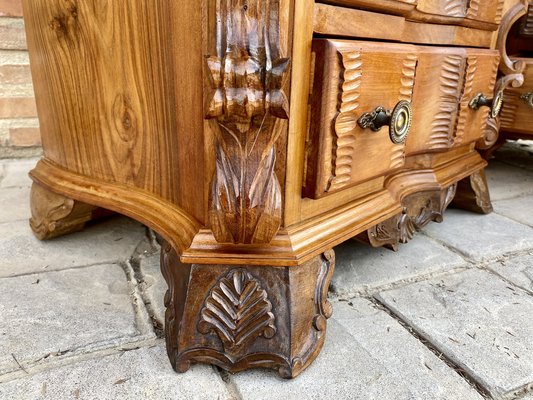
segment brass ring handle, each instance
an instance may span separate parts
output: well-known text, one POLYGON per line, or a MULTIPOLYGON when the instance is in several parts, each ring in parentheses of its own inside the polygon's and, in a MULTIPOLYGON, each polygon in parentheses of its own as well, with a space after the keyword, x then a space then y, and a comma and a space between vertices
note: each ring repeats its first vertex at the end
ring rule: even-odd
POLYGON ((533 92, 530 92, 523 94, 520 98, 526 102, 529 106, 529 107, 533 108, 533 92))
POLYGON ((389 135, 392 142, 396 144, 400 144, 404 142, 410 130, 412 122, 412 111, 411 102, 402 99, 394 108, 393 110, 387 110, 381 106, 377 107, 374 111, 363 114, 357 121, 360 127, 364 129, 370 129, 375 132, 380 131, 383 126, 389 126, 389 135))
POLYGON ((499 114, 501 110, 503 103, 503 91, 499 90, 496 94, 493 99, 488 99, 483 93, 479 93, 470 101, 469 106, 472 109, 476 110, 482 107, 490 107, 490 116, 495 119, 499 114))

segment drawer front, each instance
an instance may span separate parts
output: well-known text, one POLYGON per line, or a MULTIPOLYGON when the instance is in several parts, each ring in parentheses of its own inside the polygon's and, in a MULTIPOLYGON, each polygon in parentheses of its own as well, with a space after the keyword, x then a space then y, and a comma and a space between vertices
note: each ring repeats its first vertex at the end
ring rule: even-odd
POLYGON ((500 0, 418 0, 417 9, 423 13, 440 15, 450 17, 466 18, 468 19, 492 23, 499 23, 501 20, 504 2, 500 0))
POLYGON ((305 196, 313 198, 318 198, 368 180, 388 175, 404 166, 406 155, 435 151, 445 151, 453 147, 475 141, 481 137, 488 115, 488 109, 471 110, 468 105, 471 99, 479 92, 491 97, 497 69, 498 56, 496 51, 433 47, 398 44, 317 39, 312 43, 315 63, 312 91, 310 98, 310 121, 305 188, 305 196), (391 111, 401 100, 410 102, 412 109, 412 120, 410 132, 404 142, 393 143, 388 126, 383 126, 378 132, 362 128, 358 121, 364 113, 373 112, 378 106, 391 111))
POLYGON ((529 134, 533 135, 533 59, 520 59, 528 63, 524 72, 524 84, 519 88, 514 88, 510 87, 505 90, 504 99, 501 115, 501 129, 507 131, 514 132, 520 134, 529 134))
POLYGON ((449 23, 458 23, 468 25, 475 21, 487 24, 498 24, 501 22, 505 0, 328 0, 327 3, 348 7, 352 7, 404 16, 413 20, 419 20, 429 22, 443 22, 447 18, 449 23))

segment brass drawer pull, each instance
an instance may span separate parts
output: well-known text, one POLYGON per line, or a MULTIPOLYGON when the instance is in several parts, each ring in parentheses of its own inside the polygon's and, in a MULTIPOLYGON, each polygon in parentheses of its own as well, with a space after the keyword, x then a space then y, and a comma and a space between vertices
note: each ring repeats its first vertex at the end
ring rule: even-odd
POLYGON ((526 102, 529 106, 529 107, 533 108, 533 92, 530 92, 523 94, 520 98, 526 102))
POLYGON ((503 91, 498 91, 493 99, 488 99, 483 93, 479 93, 470 101, 469 106, 472 109, 476 110, 482 107, 490 107, 490 116, 495 119, 499 114, 501 110, 503 103, 503 91))
POLYGON ((396 144, 400 144, 404 142, 409 132, 412 122, 412 111, 411 102, 402 99, 394 108, 392 111, 388 110, 381 106, 377 107, 374 111, 363 114, 358 121, 359 126, 364 129, 370 129, 375 132, 380 131, 383 126, 389 126, 389 135, 392 142, 396 144))

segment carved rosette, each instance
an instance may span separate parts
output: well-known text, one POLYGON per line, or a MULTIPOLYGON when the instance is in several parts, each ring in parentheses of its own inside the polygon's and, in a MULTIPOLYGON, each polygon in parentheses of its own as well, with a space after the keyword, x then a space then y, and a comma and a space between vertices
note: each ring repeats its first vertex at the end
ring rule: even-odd
POLYGON ((289 75, 289 59, 281 56, 279 24, 279 0, 218 0, 216 8, 217 18, 216 55, 207 56, 208 88, 206 118, 213 121, 212 128, 215 134, 216 170, 212 183, 210 198, 209 219, 215 239, 222 243, 269 243, 281 225, 281 188, 275 173, 276 154, 274 144, 285 128, 279 120, 288 119, 289 111, 288 99, 284 91, 289 75))
POLYGON ((198 325, 199 332, 206 334, 215 331, 222 342, 225 350, 228 354, 238 352, 242 346, 248 345, 260 336, 270 339, 276 334, 275 319, 272 310, 272 305, 265 290, 261 286, 259 282, 248 272, 243 269, 236 269, 231 271, 215 285, 205 301, 198 325))

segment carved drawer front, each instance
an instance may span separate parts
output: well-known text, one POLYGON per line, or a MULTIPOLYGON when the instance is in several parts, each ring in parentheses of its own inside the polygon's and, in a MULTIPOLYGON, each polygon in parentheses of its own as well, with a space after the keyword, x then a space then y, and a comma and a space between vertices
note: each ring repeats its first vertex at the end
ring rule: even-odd
POLYGON ((419 47, 416 81, 413 96, 413 107, 415 111, 411 131, 406 143, 406 154, 410 155, 430 151, 445 151, 451 147, 468 144, 481 138, 488 122, 490 111, 489 107, 471 108, 470 103, 477 95, 482 94, 488 99, 493 99, 499 59, 498 52, 490 50, 428 47, 419 47))
POLYGON ((358 119, 365 113, 374 111, 378 106, 391 111, 401 100, 411 102, 417 62, 416 46, 391 44, 318 39, 313 42, 313 52, 315 56, 315 73, 311 99, 310 142, 307 167, 306 192, 307 197, 317 198, 362 181, 383 175, 404 165, 404 143, 395 143, 391 140, 389 127, 383 126, 377 133, 370 128, 364 129, 358 123, 358 119))
POLYGON ((479 92, 492 99, 499 57, 497 52, 490 50, 421 46, 397 44, 318 39, 313 44, 315 63, 312 92, 310 98, 310 121, 305 190, 306 197, 318 198, 371 179, 387 175, 403 167, 406 155, 430 152, 446 151, 453 147, 474 142, 481 137, 487 123, 489 108, 471 109, 469 103, 479 92), (407 137, 397 140, 393 134, 403 122, 402 118, 396 119, 396 126, 388 120, 381 123, 389 123, 376 132, 370 127, 365 127, 366 115, 379 107, 390 112, 392 120, 399 105, 409 102, 411 112, 404 115, 409 118, 407 137))
POLYGON ((442 16, 463 18, 492 23, 500 23, 504 5, 504 0, 418 0, 417 9, 422 12, 430 14, 442 15, 442 16))
POLYGON ((402 15, 410 19, 428 22, 435 22, 444 18, 451 18, 449 21, 453 23, 453 18, 460 18, 467 25, 476 25, 475 21, 492 24, 498 24, 501 22, 505 0, 326 0, 318 2, 330 3, 350 7, 359 8, 398 15, 402 15))
POLYGON ((502 130, 524 134, 529 134, 533 135, 533 59, 520 59, 528 64, 524 72, 524 84, 519 88, 514 88, 510 87, 505 90, 503 104, 500 118, 502 130))

